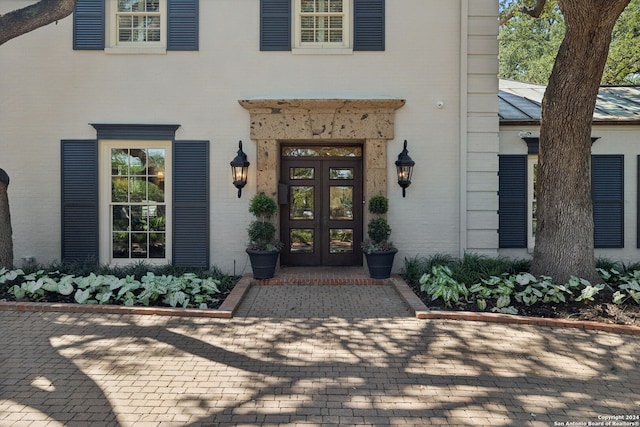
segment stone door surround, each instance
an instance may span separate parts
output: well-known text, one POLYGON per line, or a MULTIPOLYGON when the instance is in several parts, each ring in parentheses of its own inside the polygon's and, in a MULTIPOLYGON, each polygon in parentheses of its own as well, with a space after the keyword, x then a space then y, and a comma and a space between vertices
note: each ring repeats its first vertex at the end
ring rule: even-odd
POLYGON ((279 149, 280 143, 293 142, 299 143, 312 142, 319 142, 327 144, 350 143, 363 143, 364 196, 366 201, 373 195, 387 193, 387 165, 386 142, 394 138, 395 111, 405 104, 405 99, 248 99, 238 101, 250 114, 250 137, 257 143, 256 190, 277 198, 280 154, 279 149))

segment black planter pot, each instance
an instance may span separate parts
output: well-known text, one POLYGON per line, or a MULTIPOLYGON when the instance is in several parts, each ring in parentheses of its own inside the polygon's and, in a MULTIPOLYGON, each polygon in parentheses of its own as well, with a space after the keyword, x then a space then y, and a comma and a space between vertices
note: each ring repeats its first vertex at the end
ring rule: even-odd
POLYGON ((382 252, 365 253, 370 277, 376 279, 385 279, 390 277, 394 259, 395 256, 398 251, 397 249, 393 249, 393 250, 382 252))
POLYGON ((246 249, 246 251, 249 255, 250 260, 253 272, 253 277, 256 279, 268 279, 274 276, 279 254, 279 251, 261 251, 246 249))

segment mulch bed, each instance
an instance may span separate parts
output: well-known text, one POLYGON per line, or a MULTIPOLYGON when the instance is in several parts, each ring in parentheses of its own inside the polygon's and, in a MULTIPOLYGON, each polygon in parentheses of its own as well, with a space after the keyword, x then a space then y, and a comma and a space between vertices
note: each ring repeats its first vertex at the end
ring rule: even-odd
MULTIPOLYGON (((66 296, 59 294, 51 293, 47 293, 47 296, 45 300, 36 300, 24 299, 24 301, 37 302, 60 303, 76 303, 73 294, 66 296)), ((208 309, 218 309, 228 295, 231 291, 231 289, 227 289, 226 291, 213 295, 212 296, 218 300, 212 301, 208 303, 208 309)), ((14 295, 0 288, 0 302, 15 302, 16 300, 14 295)), ((165 304, 159 300, 149 305, 159 307, 170 307, 170 305, 165 304)), ((198 305, 191 305, 187 308, 198 308, 198 305)))
MULTIPOLYGON (((640 306, 633 304, 624 304, 619 306, 611 303, 601 303, 585 304, 581 302, 575 302, 564 304, 539 304, 532 306, 527 306, 512 299, 511 305, 518 309, 518 315, 543 318, 591 321, 612 324, 640 326, 640 306)), ((409 283, 410 287, 429 309, 435 310, 480 312, 475 304, 464 303, 451 307, 447 307, 440 301, 432 301, 430 296, 426 293, 421 291, 419 284, 409 283)))

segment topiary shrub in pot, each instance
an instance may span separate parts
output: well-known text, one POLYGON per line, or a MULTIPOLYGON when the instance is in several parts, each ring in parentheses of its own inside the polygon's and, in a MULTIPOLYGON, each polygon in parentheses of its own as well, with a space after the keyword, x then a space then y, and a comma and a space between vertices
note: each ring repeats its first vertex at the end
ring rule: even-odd
POLYGON ((255 195, 250 201, 249 206, 249 212, 253 214, 256 219, 250 223, 248 230, 249 244, 246 250, 249 256, 253 272, 254 279, 268 279, 274 276, 279 254, 283 244, 275 237, 276 232, 276 228, 272 221, 273 216, 278 211, 278 206, 273 198, 263 193, 255 195))
POLYGON ((391 232, 391 228, 384 216, 388 210, 388 199, 382 195, 378 195, 370 198, 368 205, 369 212, 373 217, 369 222, 367 230, 368 238, 362 245, 362 249, 367 261, 370 277, 377 279, 384 279, 390 277, 394 258, 397 250, 389 239, 391 232))

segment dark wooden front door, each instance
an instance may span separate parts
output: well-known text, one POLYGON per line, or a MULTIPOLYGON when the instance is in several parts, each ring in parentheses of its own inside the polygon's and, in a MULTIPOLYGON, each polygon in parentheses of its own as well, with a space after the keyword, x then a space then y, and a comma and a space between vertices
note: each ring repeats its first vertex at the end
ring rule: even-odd
POLYGON ((362 188, 362 158, 320 157, 283 157, 281 163, 280 191, 286 193, 286 202, 281 194, 281 240, 285 243, 281 255, 281 264, 288 266, 333 266, 362 265, 362 253, 360 247, 362 239, 362 211, 363 207, 362 188))

